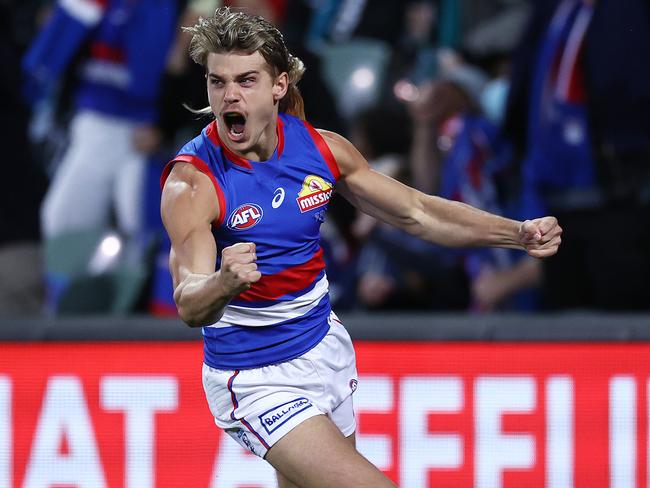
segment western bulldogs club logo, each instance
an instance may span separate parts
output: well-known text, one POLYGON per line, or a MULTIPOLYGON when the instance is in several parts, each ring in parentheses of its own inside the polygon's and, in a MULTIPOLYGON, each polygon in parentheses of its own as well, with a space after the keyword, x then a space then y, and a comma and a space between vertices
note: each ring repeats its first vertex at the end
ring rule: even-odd
POLYGON ((303 182, 301 190, 298 195, 297 202, 301 213, 304 213, 310 210, 324 206, 329 202, 333 189, 333 185, 317 175, 308 175, 303 182))
POLYGON ((236 230, 243 230, 248 229, 254 226, 262 219, 263 211, 261 207, 256 204, 248 203, 239 206, 238 208, 233 211, 228 219, 227 226, 229 229, 236 230))

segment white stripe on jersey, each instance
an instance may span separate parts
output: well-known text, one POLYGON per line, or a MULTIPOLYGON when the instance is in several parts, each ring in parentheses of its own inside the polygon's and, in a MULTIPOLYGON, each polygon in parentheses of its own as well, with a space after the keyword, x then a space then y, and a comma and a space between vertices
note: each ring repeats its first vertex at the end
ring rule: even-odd
POLYGON ((290 301, 277 303, 268 307, 254 308, 250 307, 228 305, 221 319, 216 323, 209 326, 215 328, 223 328, 230 327, 234 325, 259 327, 272 325, 303 316, 318 305, 320 301, 326 294, 328 290, 328 282, 325 273, 311 290, 303 295, 290 301))
POLYGON ((60 3, 61 8, 67 12, 72 17, 79 21, 87 27, 93 27, 99 22, 105 9, 99 4, 89 0, 61 0, 60 3))

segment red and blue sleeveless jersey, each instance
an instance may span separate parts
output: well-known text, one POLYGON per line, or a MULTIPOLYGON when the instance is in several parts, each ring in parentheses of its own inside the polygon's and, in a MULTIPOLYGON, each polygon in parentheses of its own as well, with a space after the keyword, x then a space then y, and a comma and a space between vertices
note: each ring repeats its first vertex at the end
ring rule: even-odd
POLYGON ((309 123, 282 113, 277 120, 278 145, 270 159, 262 162, 249 161, 231 152, 219 139, 215 121, 209 124, 200 135, 185 145, 164 171, 162 178, 163 183, 175 162, 188 162, 212 179, 219 204, 221 217, 212 225, 218 251, 216 270, 220 265, 221 249, 241 242, 256 243, 257 264, 262 276, 249 290, 237 296, 228 304, 219 322, 203 326, 205 364, 218 369, 243 369, 278 363, 300 356, 320 342, 329 329, 328 318, 331 311, 323 251, 320 245, 320 230, 339 172, 337 164, 322 136, 309 123))

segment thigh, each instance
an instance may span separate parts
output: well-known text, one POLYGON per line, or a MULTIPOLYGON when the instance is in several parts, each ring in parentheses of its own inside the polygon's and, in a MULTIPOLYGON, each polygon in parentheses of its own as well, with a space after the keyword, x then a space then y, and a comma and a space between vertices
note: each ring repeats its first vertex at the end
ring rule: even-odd
MULTIPOLYGON (((321 415, 306 420, 292 430, 276 443, 268 452, 265 459, 278 471, 280 480, 289 482, 302 488, 343 488, 347 487, 368 488, 395 487, 387 477, 360 454, 353 445, 354 436, 346 438, 328 418, 321 415)), ((280 485, 284 488, 293 485, 280 485)))
MULTIPOLYGON (((293 483, 287 478, 280 473, 281 472, 276 471, 276 474, 279 488, 300 488, 299 486, 293 483)), ((356 449, 356 438, 355 433, 353 433, 346 437, 347 442, 356 449)))

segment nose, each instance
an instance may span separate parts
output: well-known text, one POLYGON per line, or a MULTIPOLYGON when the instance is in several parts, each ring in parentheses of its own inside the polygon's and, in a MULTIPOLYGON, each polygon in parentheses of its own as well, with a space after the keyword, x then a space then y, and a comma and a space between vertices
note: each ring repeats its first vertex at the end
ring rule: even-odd
POLYGON ((239 95, 238 88, 236 83, 227 83, 224 92, 224 102, 229 104, 239 101, 239 95))

